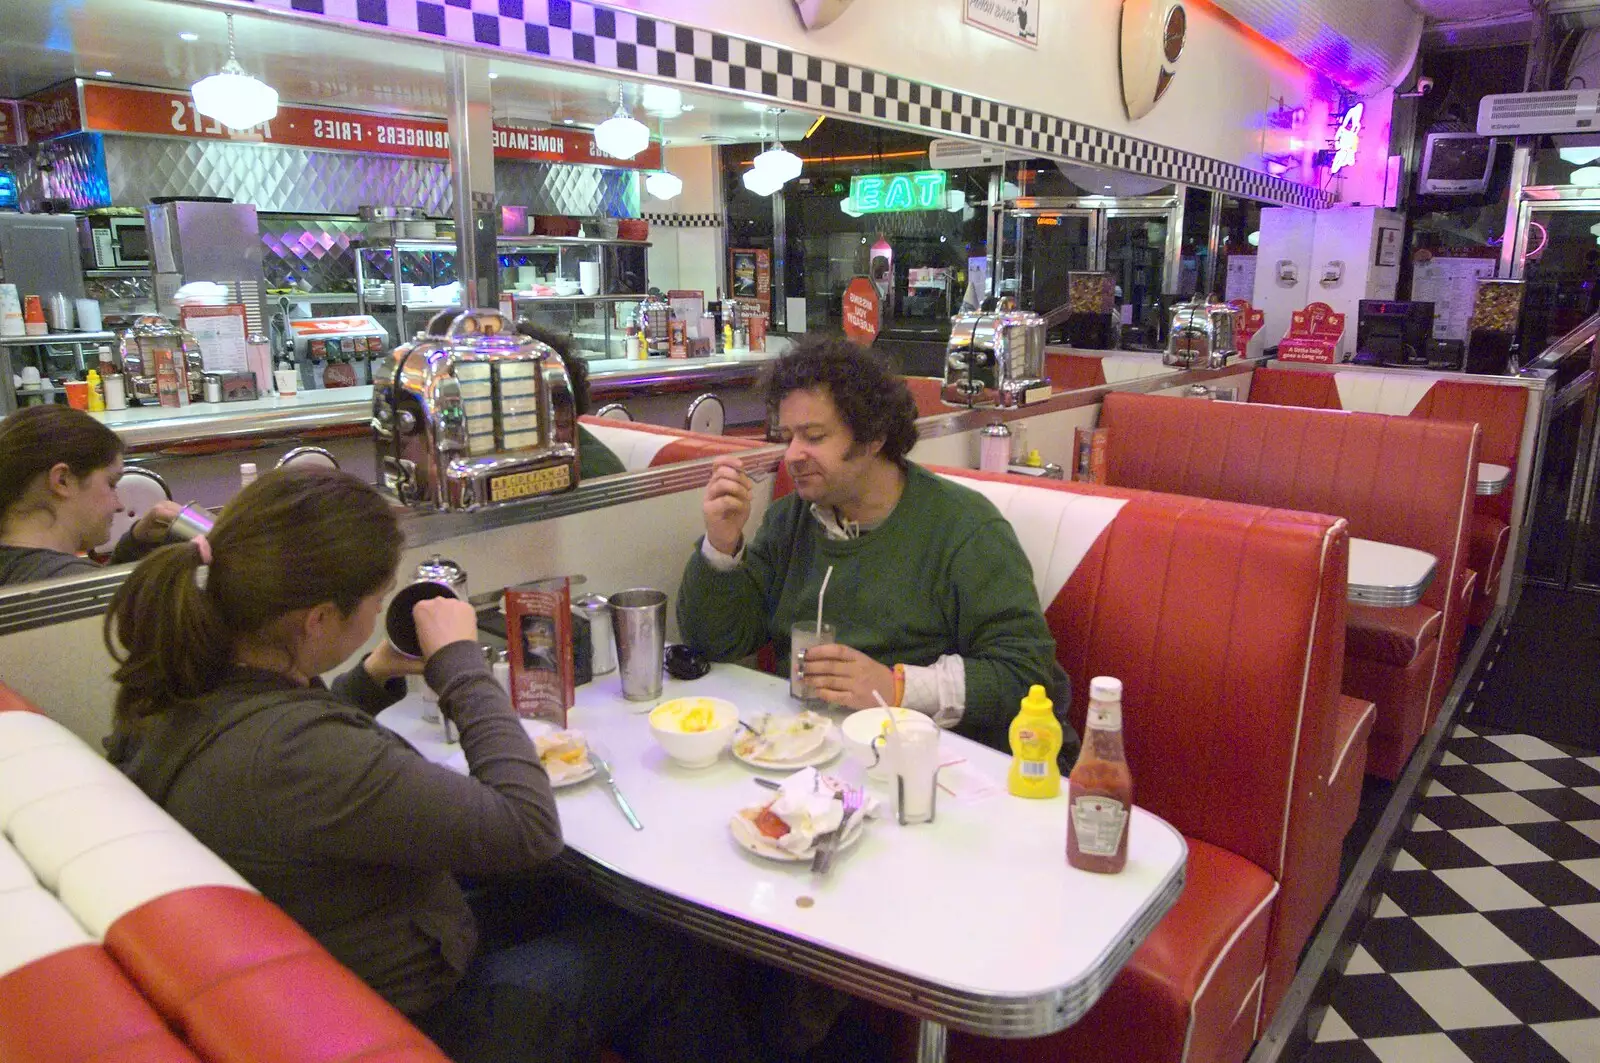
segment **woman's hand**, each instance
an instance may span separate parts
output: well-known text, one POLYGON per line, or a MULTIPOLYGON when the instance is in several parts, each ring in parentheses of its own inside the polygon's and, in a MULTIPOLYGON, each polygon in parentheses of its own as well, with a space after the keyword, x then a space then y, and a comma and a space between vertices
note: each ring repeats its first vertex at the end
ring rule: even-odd
POLYGON ((808 649, 801 664, 804 682, 813 695, 833 704, 852 709, 872 708, 879 704, 874 692, 881 696, 884 704, 892 704, 894 696, 894 671, 852 647, 841 644, 821 644, 808 649))
POLYGON ((424 668, 424 662, 402 654, 385 639, 372 651, 362 663, 369 676, 381 685, 394 678, 408 675, 421 674, 424 668))
POLYGON ((421 600, 412 609, 419 642, 425 660, 444 647, 460 641, 477 641, 477 613, 467 601, 450 596, 421 600))
POLYGON ((174 501, 164 500, 151 507, 132 527, 132 535, 136 540, 146 543, 160 543, 166 539, 171 524, 180 512, 182 507, 174 501))

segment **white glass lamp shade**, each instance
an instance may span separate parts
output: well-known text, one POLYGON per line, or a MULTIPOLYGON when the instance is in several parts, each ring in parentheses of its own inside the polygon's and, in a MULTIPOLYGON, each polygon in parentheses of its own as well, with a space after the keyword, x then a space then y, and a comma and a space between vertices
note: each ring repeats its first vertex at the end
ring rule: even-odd
POLYGON ((949 189, 946 194, 946 209, 952 213, 965 211, 967 203, 966 192, 961 189, 949 189))
POLYGON ((1559 156, 1561 160, 1575 166, 1586 166, 1600 158, 1600 146, 1581 146, 1579 147, 1568 147, 1559 149, 1559 156))
POLYGON ((1252 247, 1259 247, 1260 241, 1260 236, 1259 229, 1248 234, 1245 241, 1252 247))
POLYGON ((770 174, 752 166, 741 176, 741 181, 748 190, 759 196, 767 196, 777 191, 783 184, 782 180, 777 180, 770 174))
POLYGON ((847 196, 840 200, 840 207, 843 213, 851 217, 861 217, 863 212, 856 209, 852 198, 847 196))
POLYGON ((755 169, 768 174, 780 184, 799 177, 803 168, 803 163, 800 157, 784 148, 780 144, 756 156, 753 165, 755 169))
POLYGON ((648 127, 619 109, 617 113, 598 126, 594 132, 595 145, 603 152, 618 159, 630 159, 641 153, 649 145, 650 135, 648 127))
POLYGON ((645 179, 645 188, 652 197, 659 200, 671 200, 681 193, 683 186, 683 181, 676 175, 666 171, 657 171, 649 174, 645 179))
POLYGON ((279 93, 264 82, 245 73, 236 61, 230 60, 219 73, 208 76, 195 83, 191 89, 195 107, 200 114, 213 119, 233 129, 247 129, 260 125, 276 116, 279 104, 279 93))
POLYGON ((1588 166, 1573 171, 1569 178, 1570 185, 1580 187, 1595 187, 1600 186, 1600 167, 1588 166))

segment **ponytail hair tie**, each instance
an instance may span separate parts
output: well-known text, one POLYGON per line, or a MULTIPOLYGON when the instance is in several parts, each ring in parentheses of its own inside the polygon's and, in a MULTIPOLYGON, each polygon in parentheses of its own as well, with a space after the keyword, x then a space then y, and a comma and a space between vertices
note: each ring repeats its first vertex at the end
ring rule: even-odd
POLYGON ((209 565, 212 563, 212 550, 206 535, 198 535, 191 540, 198 552, 201 559, 202 564, 209 565))

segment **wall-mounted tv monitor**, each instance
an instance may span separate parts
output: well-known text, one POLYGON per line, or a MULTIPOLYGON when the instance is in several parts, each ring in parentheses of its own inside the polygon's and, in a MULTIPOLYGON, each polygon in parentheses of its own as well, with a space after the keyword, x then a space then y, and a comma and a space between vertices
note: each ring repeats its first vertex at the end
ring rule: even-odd
POLYGON ((1426 138, 1417 190, 1423 194, 1466 194, 1482 192, 1487 186, 1494 158, 1495 140, 1469 132, 1431 133, 1426 138))

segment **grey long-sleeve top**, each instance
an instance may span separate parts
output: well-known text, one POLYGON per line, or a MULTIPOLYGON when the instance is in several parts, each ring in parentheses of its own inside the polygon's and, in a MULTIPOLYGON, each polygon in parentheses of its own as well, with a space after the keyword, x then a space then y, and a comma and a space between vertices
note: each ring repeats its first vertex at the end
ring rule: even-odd
POLYGON ((471 774, 467 777, 428 761, 373 717, 403 695, 403 682, 380 686, 358 665, 328 688, 299 686, 273 672, 237 668, 211 694, 156 715, 134 732, 114 735, 108 742, 112 761, 173 816, 401 1011, 416 1014, 452 992, 476 949, 477 929, 455 876, 516 872, 534 868, 559 853, 562 841, 554 798, 535 749, 474 644, 465 641, 440 649, 428 663, 425 677, 458 727, 471 774))

